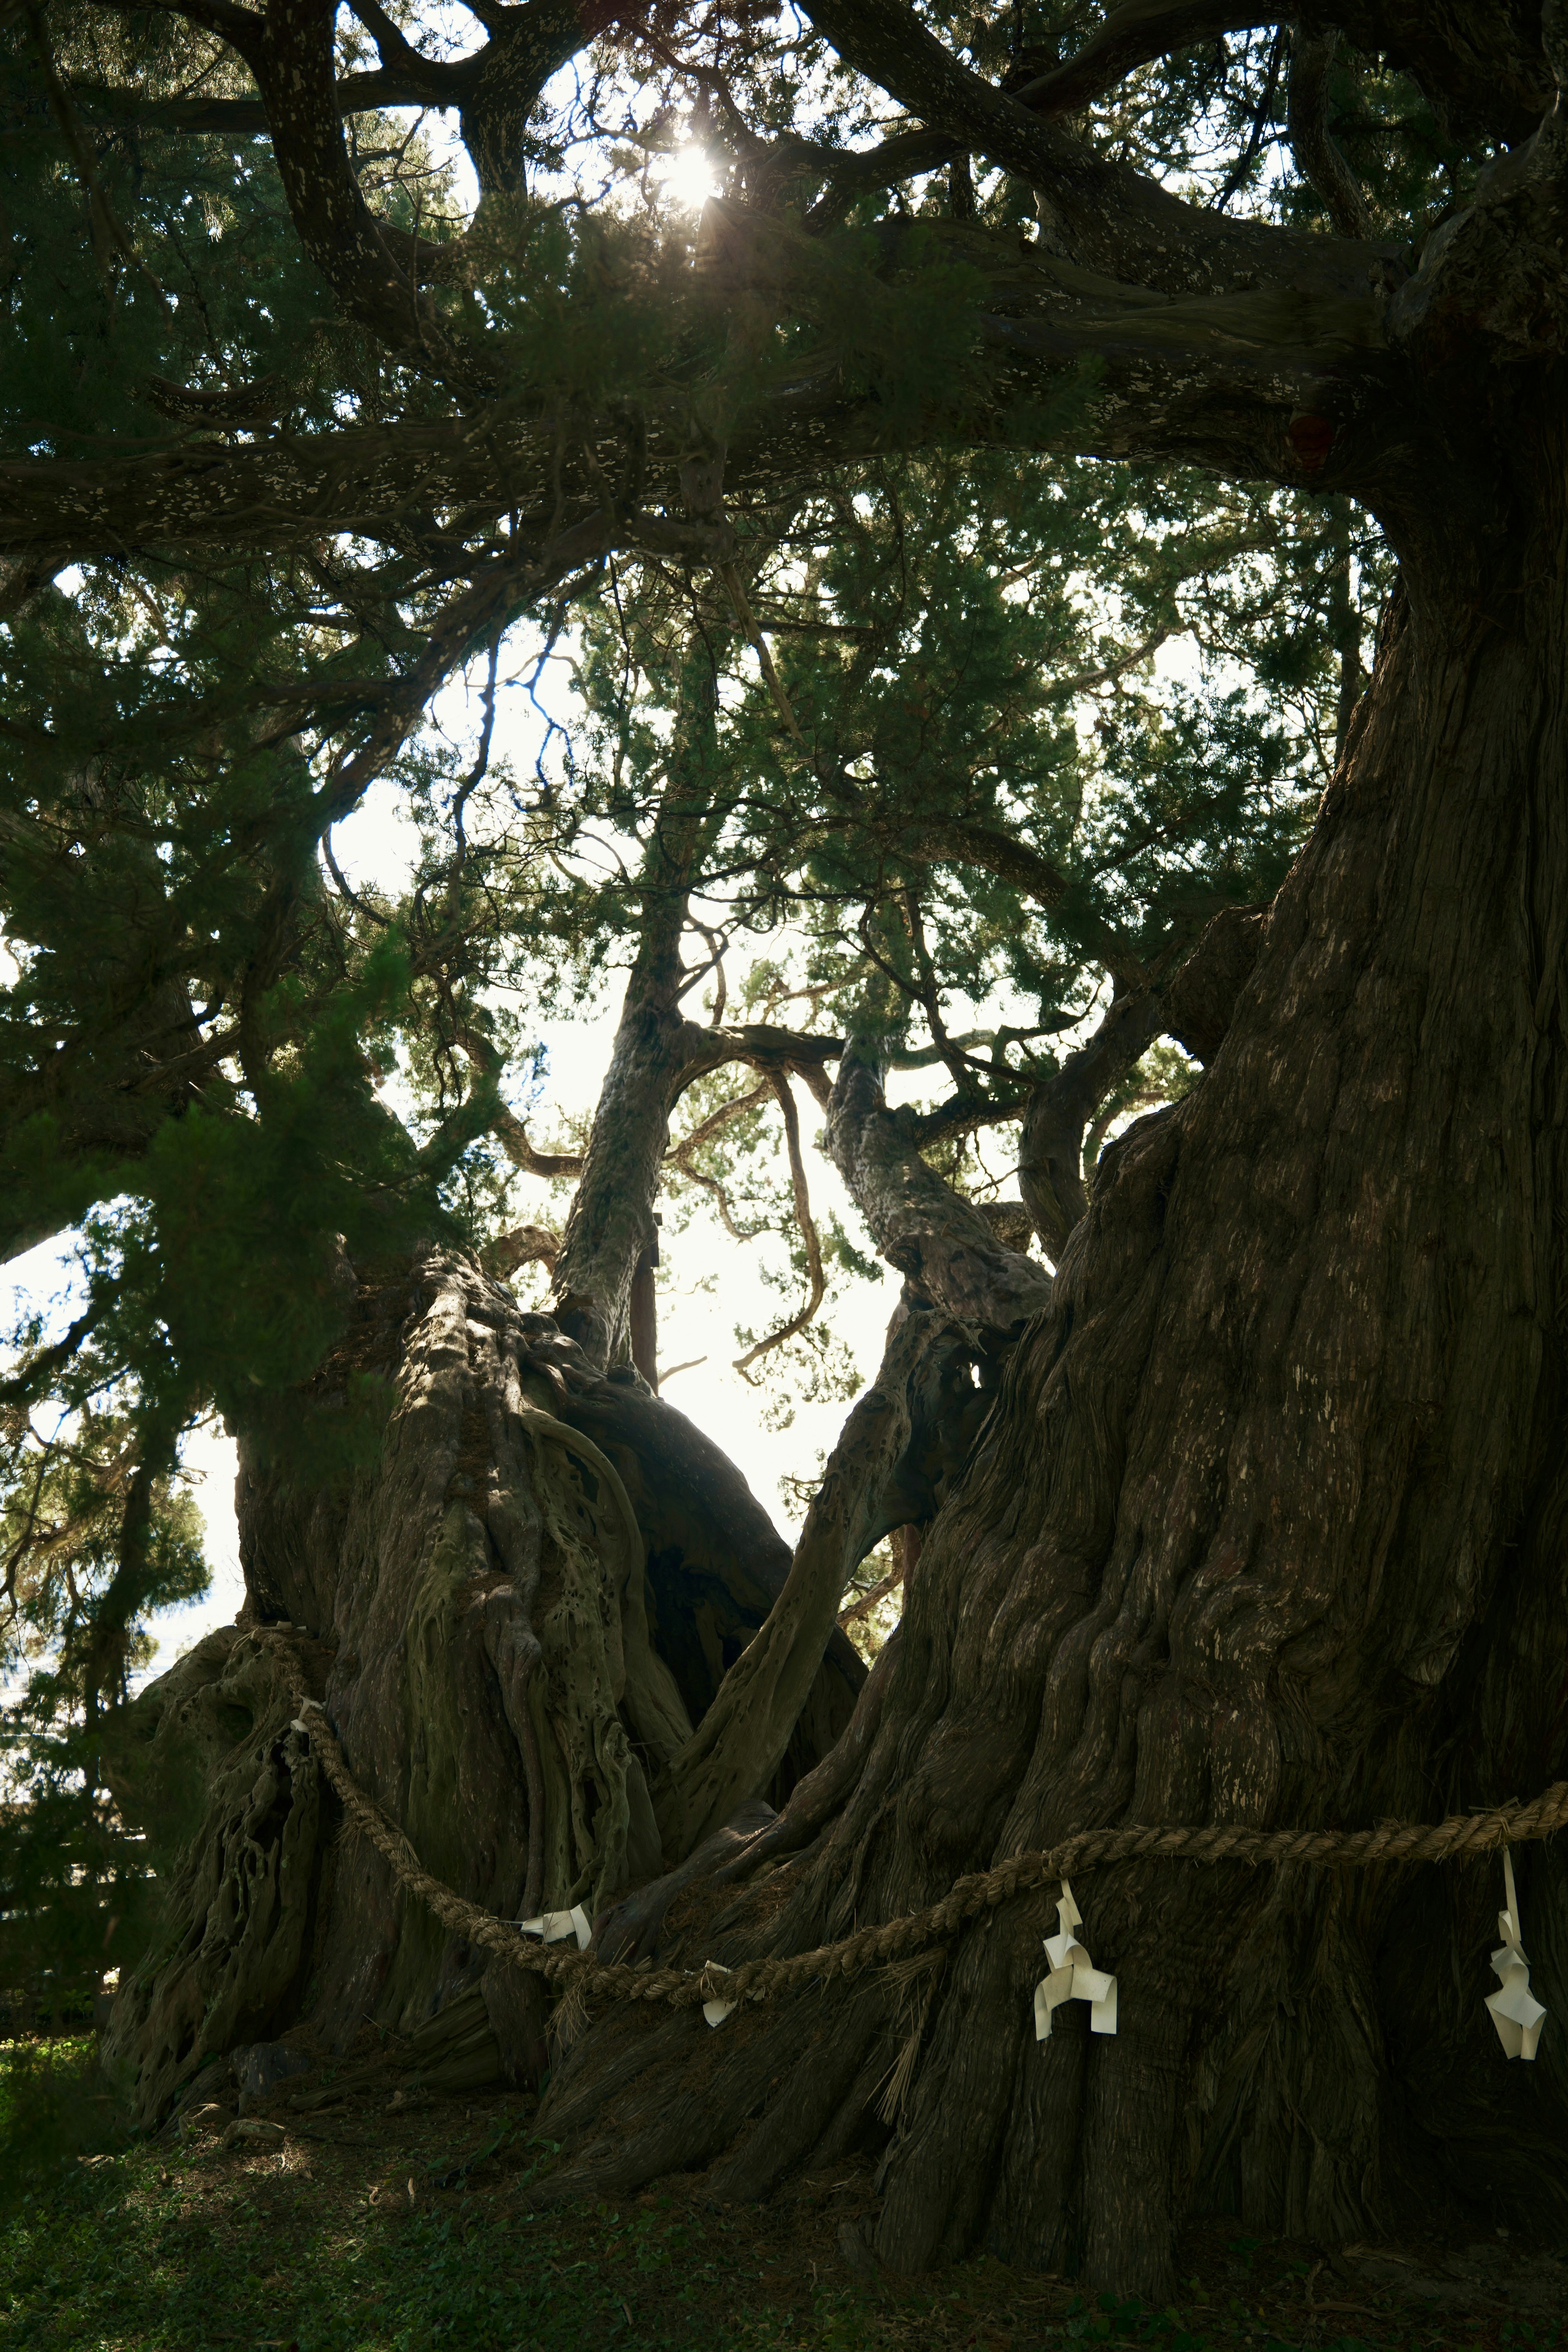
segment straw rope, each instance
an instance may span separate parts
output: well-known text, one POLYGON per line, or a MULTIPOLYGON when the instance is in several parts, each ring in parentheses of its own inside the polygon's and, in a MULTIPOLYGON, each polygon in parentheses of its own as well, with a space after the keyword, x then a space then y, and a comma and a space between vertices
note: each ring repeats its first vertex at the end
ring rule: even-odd
POLYGON ((1559 1781, 1534 1800, 1449 1817, 1436 1824, 1394 1823, 1365 1831, 1257 1830, 1237 1825, 1127 1826, 1079 1832, 1048 1849, 1028 1852, 958 1880, 944 1897, 917 1913, 859 1929, 838 1942, 790 1957, 755 1958, 710 1971, 599 1962, 584 1952, 553 1950, 519 1934, 518 1927, 468 1902, 424 1869, 407 1839, 355 1783, 320 1703, 306 1698, 300 1723, 350 1822, 389 1862, 398 1882, 454 1932, 565 1990, 685 2008, 717 1999, 731 2004, 772 1999, 816 1979, 855 1977, 867 1968, 894 1962, 942 1941, 987 1910, 1089 1866, 1137 1858, 1257 1866, 1290 1862, 1328 1863, 1343 1866, 1451 1861, 1510 1844, 1544 1839, 1568 1823, 1568 1782, 1559 1781))

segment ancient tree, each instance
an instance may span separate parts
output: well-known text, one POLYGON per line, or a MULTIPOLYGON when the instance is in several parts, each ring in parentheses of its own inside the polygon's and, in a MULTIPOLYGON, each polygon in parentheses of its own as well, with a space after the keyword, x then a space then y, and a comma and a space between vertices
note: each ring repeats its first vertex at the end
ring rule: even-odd
MULTIPOLYGON (((15 1404, 133 1372, 134 1407, 94 1489, 118 1597, 71 1635, 108 1785, 167 1847, 163 1938, 122 1983, 106 2052, 145 2121, 237 2043, 289 2032, 343 2047, 367 2017, 425 2032, 458 2078, 538 2074, 552 2028, 533 1991, 407 1903, 367 1846, 331 1842, 331 1801, 290 1721, 301 1679, 329 1710, 355 1774, 449 1885, 498 1914, 583 1902, 605 1952, 792 1953, 927 1903, 980 1861, 1117 1821, 1361 1826, 1531 1793, 1562 1772, 1563 1200, 1563 232, 1568 27, 1533 5, 1031 7, 963 19, 895 0, 816 0, 805 50, 768 16, 484 7, 452 55, 411 8, 194 0, 137 14, 79 0, 5 33, 21 252, 55 273, 8 362, 0 519, 16 706, 7 922, 26 950, 3 1066, 14 1249, 123 1196, 152 1205, 108 1237, 88 1310, 12 1376, 15 1404), (658 1194, 736 1121, 778 1117, 804 1238, 800 1087, 901 1294, 880 1373, 848 1417, 792 1556, 723 1455, 657 1392, 648 1307, 658 1194), (1134 679, 1196 579, 1215 646, 1237 631, 1265 701, 1313 690, 1326 788, 1300 846, 1251 719, 1143 731, 1107 705, 1102 772, 1158 784, 1122 823, 1047 709, 1051 680, 1134 679), (212 1396, 243 1435, 247 1614, 109 1723, 107 1628, 153 1591, 173 1435, 212 1396), (491 697, 509 629, 580 627, 599 762, 481 825, 489 743, 444 771, 419 732, 433 695, 461 673, 491 697), (530 927, 630 974, 593 1132, 552 1153, 505 1099, 510 1041, 487 992, 530 927), (623 100, 648 156, 686 129, 724 186, 684 227, 651 197, 564 201, 567 152, 621 135, 623 100), (804 1013, 691 996, 717 898, 732 940, 792 913, 822 948, 804 1013), (388 774, 439 817, 405 903, 357 892, 333 861, 331 829, 388 774), (868 1679, 833 1628, 857 1564, 898 1528, 914 1528, 901 1630, 868 1679), (484 1235, 457 1212, 479 1154, 578 1182, 565 1224, 484 1235), (1049 626, 1054 581, 1095 562, 1131 583, 1114 646, 1049 626), (950 1147, 998 1121, 1016 1134, 1021 1202, 984 1212, 950 1147), (1037 1017, 976 1038, 950 1023, 984 942, 1037 1017), (1099 1148, 1157 1039, 1184 1046, 1196 1083, 1099 1148), (590 817, 636 845, 608 882, 557 884, 590 817), (900 1054, 948 1073, 951 1094, 916 1116, 886 1097, 900 1054), (424 1094, 412 1129, 375 1092, 398 1035, 424 1094), (475 185, 462 193, 408 109, 456 123, 475 185), (546 1264, 552 1297, 525 1310, 505 1275, 546 1264), (985 611, 995 628, 955 636, 910 615, 985 611), (1388 572, 1373 659, 1357 605, 1388 572), (638 735, 632 672, 668 723, 638 735)), ((622 2192, 676 2167, 744 2198, 854 2146, 877 2152, 878 2254, 916 2271, 976 2246, 1157 2294, 1184 2216, 1205 2202, 1331 2241, 1440 2195, 1515 2221, 1560 2218, 1568 2042, 1510 2069, 1483 2011, 1493 1874, 1108 1866, 1078 1889, 1121 2003, 1114 2040, 1071 2014, 1037 2047, 1028 2001, 1049 1912, 1019 1901, 915 1976, 702 2019, 606 2007, 557 2036, 542 2124, 564 2152, 542 2193, 622 2192)), ((1568 1891, 1552 1853, 1520 1862, 1532 1959, 1550 2006, 1568 1952, 1568 1891)))

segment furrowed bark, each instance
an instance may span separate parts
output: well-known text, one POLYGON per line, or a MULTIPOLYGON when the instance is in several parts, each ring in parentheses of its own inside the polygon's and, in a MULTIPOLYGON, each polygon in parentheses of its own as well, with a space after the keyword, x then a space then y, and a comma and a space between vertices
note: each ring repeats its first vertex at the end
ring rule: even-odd
MULTIPOLYGON (((1410 327, 1448 395, 1458 382, 1436 323, 1515 321, 1522 352, 1457 425, 1453 478, 1389 489, 1405 570, 1349 744, 1302 856, 1268 913, 1225 917, 1204 939, 1191 993, 1208 1065, 1201 1086, 1111 1145, 1047 1310, 1014 1347, 994 1408, 935 1517, 909 1582, 901 1648, 853 1793, 778 1896, 741 1897, 678 1960, 795 1952, 937 1899, 961 1874, 1089 1826, 1122 1822, 1331 1825, 1426 1820, 1547 1786, 1568 1768, 1561 1671, 1568 1619, 1563 1547, 1568 1097, 1568 839, 1562 647, 1568 623, 1568 452, 1560 359, 1540 356, 1560 293, 1531 310, 1500 264, 1510 223, 1550 215, 1556 191, 1507 167, 1436 257, 1410 327)), ((1568 2218, 1568 2064, 1561 2040, 1527 2072, 1506 2063, 1486 2011, 1495 1864, 1360 1875, 1108 1865, 1074 1885, 1096 1963, 1119 1977, 1119 2032, 1092 2039, 1074 2016, 1037 2045, 1029 2006, 1052 1906, 1030 1897, 955 1939, 910 2033, 896 2117, 873 2104, 891 2063, 884 2002, 829 1994, 816 2072, 831 2074, 835 2131, 882 2149, 877 2254, 910 2273, 985 2248, 1157 2302, 1169 2295, 1177 2231, 1195 2209, 1323 2242, 1413 2224, 1560 2231, 1568 2218)), ((567 2140, 559 2194, 710 2163, 709 2186, 758 2195, 820 2154, 826 2123, 787 2056, 805 2011, 732 2018, 723 2056, 704 2062, 694 2034, 610 2019, 585 2036, 544 2120, 567 2140), (670 2104, 679 2070, 711 2064, 716 2111, 670 2104)), ((1542 1984, 1568 1967, 1568 1879, 1551 1846, 1518 1856, 1542 1984)))
MULTIPOLYGON (((368 2017, 419 2041, 421 2072, 452 2088, 535 2077, 543 2054, 543 2010, 529 1990, 403 1897, 382 1858, 358 1841, 333 1842, 307 1743, 289 1731, 301 1683, 325 1705, 356 1778, 400 1824, 426 1864, 481 1907, 505 1917, 582 1901, 595 1912, 666 1868, 648 1786, 675 1760, 788 1580, 789 1554, 731 1464, 669 1407, 595 1374, 580 1348, 464 1260, 435 1253, 357 1287, 345 1341, 299 1408, 331 1414, 351 1373, 382 1372, 395 1396, 380 1461, 321 1485, 243 1438, 238 1504, 247 1596, 243 1624, 215 1634, 108 1723, 104 1770, 126 1818, 150 1823, 171 1903, 169 1937, 121 1986, 105 2045, 114 2075, 142 2123, 155 2123, 201 2069, 248 2042, 287 2037, 315 2056, 350 2049, 368 2017)), ((865 1672, 840 1633, 817 1648, 763 1786, 775 1805, 831 1751, 851 1717, 865 1672)))
MULTIPOLYGON (((700 1724, 729 1671, 766 1622, 790 1575, 793 1555, 728 1455, 679 1411, 626 1383, 613 1381, 571 1390, 560 1405, 561 1415, 590 1437, 617 1467, 647 1539, 650 1624, 658 1653, 668 1662, 693 1725, 700 1724)), ((796 1780, 832 1748, 851 1716, 866 1671, 843 1632, 833 1632, 776 1775, 758 1787, 774 1806, 783 1803, 796 1780)), ((929 1513, 935 1502, 924 1494, 916 1504, 929 1513)))
POLYGON ((602 1959, 632 1961, 658 1955, 670 1903, 685 1887, 705 1879, 720 1885, 743 1880, 766 1864, 800 1853, 843 1808, 857 1783, 878 1725, 900 1646, 901 1628, 895 1627, 883 1645, 860 1692, 851 1720, 827 1756, 796 1783, 784 1807, 776 1813, 759 1799, 745 1800, 722 1826, 702 1841, 678 1868, 626 1896, 595 1924, 595 1948, 602 1959))
POLYGON ((920 1475, 919 1457, 947 1409, 946 1391, 958 1366, 975 1353, 970 1336, 940 1314, 917 1308, 894 1332, 876 1381, 853 1409, 814 1497, 785 1584, 762 1629, 729 1674, 692 1740, 670 1761, 654 1796, 666 1853, 685 1855, 730 1820, 737 1805, 763 1788, 782 1757, 830 1639, 845 1587, 855 1567, 885 1534, 910 1515, 910 1480, 920 1475))
POLYGON ((1206 1066, 1217 1055, 1232 1020, 1240 993, 1256 967, 1268 910, 1258 908, 1226 908, 1211 919, 1190 954, 1173 977, 1164 993, 1164 1027, 1195 1058, 1206 1066))

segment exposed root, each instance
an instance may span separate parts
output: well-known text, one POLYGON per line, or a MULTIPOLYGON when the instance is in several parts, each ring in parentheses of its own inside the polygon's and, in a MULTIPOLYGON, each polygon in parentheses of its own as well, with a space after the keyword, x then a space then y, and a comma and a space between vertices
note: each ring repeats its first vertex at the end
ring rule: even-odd
MULTIPOLYGON (((171 1892, 169 1941, 123 1985, 105 2052, 142 2121, 163 2113, 201 2064, 238 2042, 304 2031, 324 2048, 350 2046, 367 2016, 406 2036, 444 2014, 472 2011, 472 2064, 517 2083, 536 2079, 545 2057, 545 1992, 405 1898, 385 1859, 358 1841, 337 1847, 321 1835, 315 1759, 288 1732, 297 1680, 269 1635, 283 1629, 338 1729, 354 1775, 464 1902, 501 1919, 583 1903, 602 1914, 628 1886, 666 1875, 649 1785, 692 1737, 693 1717, 656 1634, 649 1544, 659 1560, 659 1624, 689 1623, 695 1595, 718 1640, 706 1702, 773 1597, 759 1580, 754 1603, 723 1535, 756 1523, 746 1541, 784 1549, 731 1466, 669 1408, 594 1373, 574 1344, 466 1261, 434 1253, 406 1278, 361 1290, 350 1339, 321 1377, 322 1393, 363 1370, 393 1376, 398 1393, 379 1467, 325 1493, 296 1486, 243 1450, 240 1498, 245 1569, 260 1638, 216 1635, 127 1710, 111 1769, 123 1811, 169 1837, 160 1873, 171 1892), (703 1511, 714 1521, 714 1558, 683 1561, 682 1546, 705 1543, 703 1511), (640 1528, 621 1464, 636 1474, 650 1523, 640 1528), (622 1446, 627 1407, 650 1465, 622 1446), (199 1819, 179 1801, 193 1787, 208 1796, 199 1819), (330 1629, 336 1654, 313 1646, 310 1627, 330 1629), (663 1450, 678 1466, 673 1488, 659 1483, 663 1450), (682 1544, 664 1535, 673 1496, 682 1544), (702 1469, 694 1495, 683 1456, 702 1469)), ((834 1663, 813 1687, 805 1714, 837 1736, 864 1673, 840 1636, 834 1663)), ((802 1727, 793 1738, 794 1782, 832 1745, 802 1727)))
MULTIPOLYGON (((310 1951, 321 1816, 320 1770, 305 1741, 289 1728, 297 1706, 296 1679, 269 1643, 236 1627, 212 1633, 125 1714, 103 1759, 117 1796, 134 1770, 138 1797, 155 1790, 162 1826, 189 1809, 189 1789, 202 1789, 205 1802, 182 1857, 160 1856, 169 1882, 170 1939, 122 1980, 101 2045, 101 2063, 142 2127, 159 2120, 184 2084, 212 2058, 260 2035, 298 1990, 310 1951)), ((300 1657, 320 1682, 326 1661, 305 1641, 300 1657)))

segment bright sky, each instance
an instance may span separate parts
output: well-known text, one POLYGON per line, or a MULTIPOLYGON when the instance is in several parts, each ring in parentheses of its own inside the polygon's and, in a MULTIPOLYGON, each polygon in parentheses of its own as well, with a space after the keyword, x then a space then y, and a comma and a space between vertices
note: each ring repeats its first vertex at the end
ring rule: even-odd
MULTIPOLYGON (((726 1449, 783 1532, 794 1536, 801 1517, 798 1504, 781 1480, 811 1477, 835 1441, 849 1406, 845 1402, 799 1402, 790 1428, 767 1427, 769 1395, 732 1370, 738 1323, 764 1333, 793 1313, 793 1300, 762 1284, 759 1252, 770 1244, 738 1245, 714 1217, 701 1211, 684 1234, 664 1226, 658 1309, 661 1365, 695 1364, 670 1381, 668 1397, 726 1449)), ((218 1426, 198 1431, 186 1445, 185 1464, 201 1479, 196 1496, 205 1520, 213 1587, 204 1599, 162 1615, 152 1627, 159 1647, 150 1671, 158 1674, 213 1627, 233 1620, 244 1597, 234 1505, 236 1444, 218 1426)), ((543 1097, 532 1118, 533 1132, 543 1139, 571 1115, 593 1113, 620 1007, 617 983, 602 1007, 585 1019, 549 1023, 516 1007, 548 1053, 543 1097)), ((395 891, 413 853, 415 841, 393 792, 378 790, 334 835, 334 852, 351 885, 374 881, 395 891)), ((883 1282, 856 1285, 833 1318, 833 1328, 853 1351, 864 1383, 875 1371, 900 1285, 890 1271, 883 1282)), ((45 1244, 7 1266, 9 1321, 28 1304, 55 1300, 60 1324, 68 1318, 73 1274, 68 1242, 45 1244)), ((876 1253, 830 1162, 813 1147, 822 1121, 814 1100, 796 1087, 814 1209, 822 1223, 833 1210, 868 1257, 876 1253)), ((531 769, 538 729, 527 720, 531 707, 521 693, 507 698, 498 713, 496 751, 510 752, 522 773, 531 769)), ((563 1211, 545 1185, 524 1179, 518 1206, 521 1217, 558 1223, 563 1211)), ((448 697, 439 713, 455 732, 467 731, 459 700, 448 697)), ((524 1297, 534 1270, 525 1268, 521 1285, 524 1297)), ((768 944, 776 957, 785 944, 776 935, 768 944)))
MULTIPOLYGON (((793 1536, 801 1517, 798 1499, 782 1481, 811 1478, 831 1448, 848 1409, 846 1402, 800 1402, 787 1429, 768 1427, 769 1393, 733 1370, 738 1323, 766 1332, 794 1310, 786 1296, 760 1280, 762 1244, 738 1245, 712 1215, 702 1214, 682 1234, 664 1227, 659 1298, 659 1358, 665 1367, 696 1362, 671 1380, 666 1394, 729 1452, 782 1530, 793 1536)), ((186 1466, 198 1476, 213 1582, 207 1597, 157 1620, 155 1674, 216 1625, 231 1620, 244 1599, 233 1498, 237 1449, 220 1427, 198 1432, 186 1447, 186 1466)), ((618 985, 591 1016, 568 1023, 542 1021, 515 1006, 548 1054, 543 1098, 531 1117, 534 1134, 545 1139, 561 1120, 594 1109, 619 1008, 618 985)), ((351 883, 374 882, 395 892, 416 846, 395 793, 379 787, 333 836, 335 854, 351 883)), ((900 1285, 889 1270, 883 1282, 856 1285, 832 1314, 832 1328, 852 1351, 863 1383, 874 1373, 900 1285)), ((830 1162, 812 1146, 822 1121, 815 1102, 796 1087, 812 1200, 820 1224, 833 1212, 866 1255, 877 1255, 830 1162)), ((30 1303, 56 1299, 63 1323, 72 1279, 68 1246, 47 1244, 5 1268, 14 1315, 30 1303)), ((530 773, 543 725, 525 692, 514 690, 499 702, 494 754, 510 755, 519 774, 530 773)), ((709 160, 699 147, 688 146, 652 160, 652 176, 681 205, 697 209, 716 186, 709 160)), ((453 737, 471 737, 479 713, 467 689, 458 686, 438 700, 434 716, 453 737)), ((517 1207, 521 1216, 557 1223, 563 1212, 543 1186, 524 1181, 517 1207)), ((1182 675, 1194 663, 1193 648, 1175 640, 1161 650, 1157 667, 1168 677, 1182 675)), ((542 698, 570 724, 573 700, 559 662, 542 698)), ((1016 1131, 1002 1129, 985 1156, 996 1171, 1011 1170, 1016 1131)), ((931 1075, 921 1072, 889 1083, 892 1100, 930 1094, 931 1075)), ((768 944, 775 959, 788 945, 776 936, 768 944)), ((529 1268, 520 1281, 525 1297, 536 1273, 529 1268)), ((460 177, 468 160, 453 142, 460 177)), ((1001 1190, 1016 1196, 1010 1174, 1001 1190)))
MULTIPOLYGON (((759 1332, 773 1328, 794 1308, 760 1279, 762 1244, 733 1243, 712 1215, 700 1213, 683 1234, 664 1226, 658 1307, 660 1362, 668 1367, 700 1360, 670 1381, 667 1397, 725 1448, 783 1532, 794 1538, 802 1515, 796 1496, 783 1481, 811 1478, 831 1449, 849 1408, 845 1402, 798 1402, 789 1428, 768 1427, 769 1394, 733 1370, 738 1323, 759 1332)), ((236 1451, 233 1440, 216 1426, 198 1431, 186 1445, 185 1464, 199 1478, 197 1499, 205 1519, 213 1583, 205 1598, 161 1616, 152 1628, 159 1647, 149 1672, 158 1674, 213 1627, 233 1620, 244 1597, 234 1505, 236 1451)), ((545 1088, 531 1128, 542 1139, 572 1114, 592 1114, 620 1009, 618 984, 592 1016, 567 1023, 524 1019, 547 1049, 545 1088)), ((416 847, 395 792, 379 787, 334 835, 334 852, 351 884, 374 882, 395 890, 416 847)), ((832 1315, 832 1328, 853 1353, 863 1384, 876 1370, 900 1286, 890 1269, 881 1283, 856 1284, 832 1315)), ((820 1225, 833 1212, 867 1256, 877 1256, 866 1230, 830 1162, 815 1146, 822 1117, 804 1087, 796 1086, 812 1201, 820 1225)), ((50 1243, 6 1267, 12 1317, 26 1304, 57 1297, 65 1321, 71 1273, 68 1245, 50 1243)), ((505 697, 498 709, 496 750, 528 773, 541 729, 524 693, 505 697)), ((563 1212, 544 1185, 524 1179, 518 1205, 522 1217, 557 1223, 563 1212)), ((454 689, 437 708, 452 734, 465 736, 472 724, 462 689, 454 689)), ((892 1074, 888 1092, 895 1101, 931 1092, 931 1073, 892 1074)), ((985 1156, 996 1171, 1010 1171, 1016 1131, 1003 1129, 985 1156)), ((1163 650, 1159 667, 1165 675, 1180 675, 1191 659, 1190 648, 1175 643, 1163 650)), ((556 692, 556 716, 570 719, 570 696, 556 692)), ((788 943, 777 936, 768 943, 776 957, 788 943)), ((1001 1191, 1014 1198, 1017 1184, 1009 1175, 1001 1191)))

